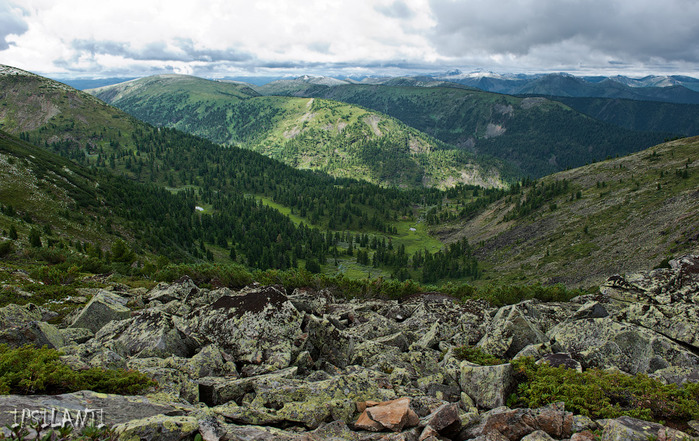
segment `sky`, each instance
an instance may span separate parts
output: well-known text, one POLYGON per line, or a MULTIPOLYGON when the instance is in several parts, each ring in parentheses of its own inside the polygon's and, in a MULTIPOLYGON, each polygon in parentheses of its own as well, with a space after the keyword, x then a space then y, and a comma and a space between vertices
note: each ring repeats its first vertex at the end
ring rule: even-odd
POLYGON ((0 63, 48 76, 70 78, 136 77, 164 73, 180 73, 212 78, 244 76, 325 75, 335 76, 398 75, 441 72, 457 68, 465 72, 477 70, 516 73, 567 72, 578 75, 623 75, 638 77, 650 74, 678 74, 699 77, 699 0, 243 0, 0 0, 0 63))

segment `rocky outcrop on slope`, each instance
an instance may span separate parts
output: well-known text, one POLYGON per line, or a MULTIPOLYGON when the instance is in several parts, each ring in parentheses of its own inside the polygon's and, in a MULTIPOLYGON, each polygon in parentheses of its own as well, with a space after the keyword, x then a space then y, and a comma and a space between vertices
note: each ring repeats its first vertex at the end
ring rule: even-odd
POLYGON ((280 286, 251 286, 241 290, 199 288, 189 278, 173 284, 161 284, 150 291, 116 292, 99 291, 65 329, 51 330, 38 306, 0 308, 1 334, 10 343, 34 342, 62 348, 64 361, 77 368, 93 366, 130 368, 145 372, 157 380, 160 388, 147 396, 123 397, 86 392, 48 397, 6 397, 0 403, 0 425, 12 423, 11 409, 26 408, 78 409, 82 407, 103 409, 106 423, 115 424, 123 439, 193 439, 198 433, 203 439, 338 440, 576 440, 593 439, 592 432, 602 433, 602 439, 680 439, 694 435, 624 417, 597 421, 567 412, 561 403, 537 409, 511 409, 504 406, 515 385, 511 364, 481 366, 455 358, 455 348, 469 344, 506 359, 528 355, 551 364, 577 369, 614 368, 630 374, 645 373, 671 383, 699 382, 699 316, 699 257, 690 256, 671 262, 671 267, 629 277, 613 276, 597 294, 579 297, 568 303, 525 302, 497 309, 481 301, 460 302, 432 292, 401 300, 341 300, 328 291, 297 289, 290 293, 280 286))

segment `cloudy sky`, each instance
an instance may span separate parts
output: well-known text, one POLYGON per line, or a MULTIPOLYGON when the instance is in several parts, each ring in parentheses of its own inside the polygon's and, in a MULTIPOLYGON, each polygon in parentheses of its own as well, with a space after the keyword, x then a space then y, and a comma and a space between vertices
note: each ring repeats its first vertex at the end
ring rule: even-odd
POLYGON ((691 0, 209 0, 0 0, 0 62, 44 75, 67 78, 80 77, 141 76, 164 72, 189 73, 205 77, 322 74, 336 75, 399 74, 442 71, 456 67, 464 71, 480 69, 498 72, 569 72, 577 74, 621 74, 636 76, 654 73, 699 76, 699 0, 691 0))

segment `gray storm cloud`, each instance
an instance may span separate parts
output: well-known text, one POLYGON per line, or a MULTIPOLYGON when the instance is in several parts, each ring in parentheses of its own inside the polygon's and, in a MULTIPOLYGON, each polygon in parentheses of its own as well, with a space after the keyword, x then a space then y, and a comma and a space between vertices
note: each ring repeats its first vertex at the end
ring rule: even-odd
POLYGON ((696 21, 699 16, 699 2, 692 0, 537 0, 469 0, 463 1, 431 0, 430 4, 437 23, 430 37, 436 49, 444 55, 459 57, 482 53, 520 56, 545 54, 547 48, 554 48, 557 53, 571 51, 570 56, 588 57, 593 54, 633 61, 645 61, 653 59, 693 62, 699 61, 699 28, 696 21))
POLYGON ((7 49, 10 46, 6 39, 10 35, 20 35, 28 30, 28 26, 21 15, 20 11, 16 9, 12 9, 9 4, 0 3, 0 51, 7 49))

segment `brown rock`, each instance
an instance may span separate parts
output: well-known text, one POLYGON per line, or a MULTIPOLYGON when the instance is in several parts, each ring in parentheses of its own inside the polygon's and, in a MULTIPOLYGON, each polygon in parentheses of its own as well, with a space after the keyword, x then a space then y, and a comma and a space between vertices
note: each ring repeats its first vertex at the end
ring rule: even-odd
POLYGON ((372 419, 365 410, 362 413, 356 422, 354 426, 358 429, 373 431, 380 431, 384 428, 382 424, 372 419))
POLYGON ((364 410, 355 424, 355 426, 361 429, 376 431, 387 429, 397 432, 401 431, 404 427, 409 427, 416 426, 419 422, 419 418, 415 412, 410 407, 410 398, 402 398, 383 402, 371 407, 368 407, 364 410))
POLYGON ((422 432, 418 440, 419 441, 426 441, 432 438, 436 439, 440 435, 439 434, 435 429, 430 426, 426 426, 424 430, 422 432))
POLYGON ((555 438, 562 438, 570 436, 573 420, 573 415, 569 412, 565 412, 564 403, 557 403, 535 410, 535 415, 537 427, 555 438))
POLYGON ((366 408, 375 406, 381 403, 377 401, 368 400, 366 401, 360 401, 356 402, 356 407, 358 412, 363 412, 366 408))
POLYGON ((570 439, 570 441, 594 441, 595 439, 595 435, 591 432, 586 430, 581 432, 573 434, 570 439))

